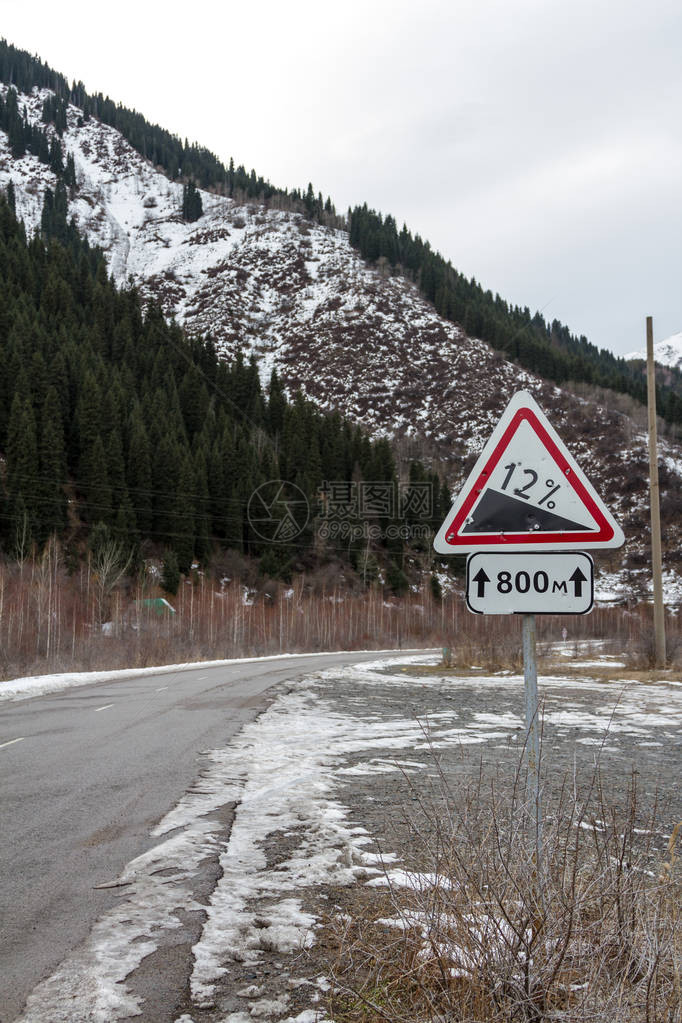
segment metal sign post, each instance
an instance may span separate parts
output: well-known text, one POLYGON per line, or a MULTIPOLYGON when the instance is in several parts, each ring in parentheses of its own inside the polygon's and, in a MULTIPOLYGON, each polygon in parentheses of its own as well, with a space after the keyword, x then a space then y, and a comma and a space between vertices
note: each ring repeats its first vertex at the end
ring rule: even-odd
POLYGON ((527 775, 526 791, 529 814, 534 816, 537 856, 539 861, 541 856, 542 840, 542 811, 539 774, 540 756, 539 715, 539 703, 537 681, 536 636, 535 614, 524 614, 522 622, 522 635, 525 699, 527 775))
POLYGON ((540 783, 540 731, 536 647, 536 614, 588 614, 592 607, 594 590, 592 558, 584 550, 619 548, 624 542, 623 532, 530 393, 521 390, 512 397, 433 542, 437 554, 468 554, 466 599, 469 610, 477 614, 521 614, 526 718, 527 795, 527 820, 535 825, 535 855, 538 874, 541 868, 542 814, 540 783))

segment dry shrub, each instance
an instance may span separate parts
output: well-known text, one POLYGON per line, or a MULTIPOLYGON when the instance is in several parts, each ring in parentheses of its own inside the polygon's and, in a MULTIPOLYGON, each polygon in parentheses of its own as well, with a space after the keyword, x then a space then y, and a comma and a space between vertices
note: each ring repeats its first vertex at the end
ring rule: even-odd
MULTIPOLYGON (((648 605, 626 613, 630 622, 626 642, 619 644, 615 642, 611 644, 613 651, 623 658, 628 668, 644 670, 653 668, 656 662, 656 646, 652 618, 653 614, 652 607, 648 605)), ((675 612, 668 612, 665 616, 666 655, 667 666, 674 668, 682 665, 682 634, 679 611, 675 612)))
POLYGON ((520 793, 520 771, 508 792, 484 791, 480 780, 459 797, 448 788, 439 806, 421 801, 425 817, 418 831, 425 836, 423 861, 429 873, 413 874, 411 887, 391 887, 387 896, 379 893, 374 913, 336 924, 339 952, 328 1009, 336 1023, 483 1021, 599 1021, 603 1023, 678 1023, 682 1019, 680 885, 674 854, 682 823, 673 832, 663 857, 653 849, 654 821, 639 829, 636 790, 632 783, 623 811, 607 806, 597 772, 584 799, 568 784, 559 792, 540 841, 527 837, 535 831, 520 793))
MULTIPOLYGON (((551 659, 562 640, 563 627, 567 628, 574 656, 609 654, 624 662, 628 669, 647 670, 655 664, 655 654, 651 604, 643 604, 631 609, 617 606, 593 609, 587 616, 537 615, 537 631, 540 656, 551 659)), ((474 665, 489 671, 504 669, 520 670, 522 666, 520 630, 520 615, 472 615, 465 611, 445 634, 445 644, 451 647, 450 663, 455 667, 465 671, 474 665)), ((674 668, 682 663, 682 615, 671 610, 666 614, 666 646, 668 667, 674 668)))

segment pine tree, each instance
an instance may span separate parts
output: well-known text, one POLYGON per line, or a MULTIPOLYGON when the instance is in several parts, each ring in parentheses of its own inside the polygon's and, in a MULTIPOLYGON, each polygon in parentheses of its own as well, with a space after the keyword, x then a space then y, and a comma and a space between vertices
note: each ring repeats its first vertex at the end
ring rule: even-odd
POLYGON ((403 570, 393 561, 390 561, 386 573, 386 582, 392 592, 399 596, 405 594, 409 587, 409 581, 403 570))
POLYGON ((76 445, 73 455, 78 467, 78 474, 82 476, 86 472, 84 460, 89 458, 96 440, 100 435, 100 418, 102 402, 101 393, 94 374, 90 369, 85 369, 80 381, 80 394, 76 411, 75 422, 76 445))
POLYGON ((66 481, 66 456, 59 398, 53 384, 47 390, 41 417, 41 432, 39 448, 39 458, 40 478, 39 485, 40 539, 45 540, 52 534, 59 534, 66 524, 66 498, 64 488, 66 481))
POLYGON ((138 407, 131 415, 130 436, 126 467, 126 478, 130 499, 134 510, 137 528, 142 536, 148 536, 152 528, 152 472, 150 446, 141 412, 138 407))
POLYGON ((112 506, 118 511, 122 509, 126 535, 134 528, 134 523, 131 519, 132 507, 129 499, 120 431, 114 427, 107 436, 106 451, 107 477, 112 496, 112 506))
POLYGON ((208 393, 204 382, 197 368, 193 365, 186 372, 178 390, 178 397, 187 435, 190 441, 202 428, 206 419, 209 403, 208 393))
POLYGON ((268 392, 267 419, 267 426, 270 433, 276 436, 281 434, 283 428, 286 405, 286 401, 276 369, 273 368, 271 375, 268 392))
POLYGON ((71 189, 75 189, 77 184, 74 157, 70 152, 67 157, 66 165, 63 176, 63 179, 66 186, 71 189))
POLYGON ((49 154, 49 165, 51 170, 59 177, 63 175, 64 169, 63 154, 61 144, 57 138, 53 138, 50 145, 49 154))
POLYGON ((17 392, 13 401, 8 426, 6 458, 6 470, 8 505, 12 523, 15 529, 27 521, 31 536, 35 535, 36 526, 39 473, 39 465, 35 418, 29 400, 17 392))
POLYGON ((184 220, 191 223, 197 221, 203 214, 203 205, 200 193, 192 180, 183 186, 182 211, 182 216, 184 220))
POLYGON ((206 561, 210 555, 211 547, 211 529, 210 498, 208 482, 207 463, 203 444, 195 453, 193 457, 194 524, 195 534, 195 548, 194 552, 200 561, 206 561))
POLYGON ((173 436, 166 434, 161 439, 152 462, 153 532, 156 538, 175 547, 177 525, 174 510, 178 490, 182 455, 179 443, 173 436))
POLYGON ((177 556, 173 550, 168 550, 165 555, 163 560, 161 580, 161 585, 164 591, 170 595, 176 595, 178 590, 181 576, 177 556))
POLYGON ((114 522, 114 513, 111 489, 107 473, 107 459, 101 436, 97 434, 93 445, 83 452, 82 459, 81 483, 85 497, 85 509, 88 522, 93 523, 100 521, 108 525, 114 522))
POLYGON ((191 568, 195 545, 195 495, 194 490, 195 480, 190 458, 185 454, 180 466, 177 491, 174 499, 170 518, 172 538, 171 542, 177 556, 180 571, 187 575, 191 568))

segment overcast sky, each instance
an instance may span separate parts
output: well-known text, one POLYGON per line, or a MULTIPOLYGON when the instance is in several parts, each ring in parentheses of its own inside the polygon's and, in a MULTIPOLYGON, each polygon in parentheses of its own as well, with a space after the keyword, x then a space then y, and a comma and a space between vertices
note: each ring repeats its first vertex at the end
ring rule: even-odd
POLYGON ((204 144, 226 161, 230 156, 282 187, 306 186, 309 180, 341 209, 365 201, 429 240, 456 268, 509 300, 558 319, 599 346, 623 354, 644 345, 646 315, 653 315, 656 340, 682 330, 682 6, 678 0, 588 0, 342 0, 274 0, 185 3, 120 0, 110 7, 74 0, 67 5, 0 0, 0 33, 95 92, 100 90, 180 135, 204 144))

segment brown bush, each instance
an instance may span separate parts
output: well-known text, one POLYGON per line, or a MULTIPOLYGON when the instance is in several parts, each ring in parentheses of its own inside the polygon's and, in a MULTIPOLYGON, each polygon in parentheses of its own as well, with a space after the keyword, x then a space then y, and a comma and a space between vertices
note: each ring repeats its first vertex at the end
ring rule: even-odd
POLYGON ((640 820, 634 781, 623 809, 607 805, 598 770, 581 793, 568 778, 550 809, 540 838, 525 800, 522 765, 509 789, 488 788, 479 778, 455 792, 444 777, 442 797, 435 799, 415 790, 422 811, 414 832, 422 837, 423 872, 414 871, 412 884, 376 896, 372 907, 366 893, 357 911, 330 920, 329 929, 338 949, 328 1007, 330 1017, 340 1023, 411 1023, 415 1021, 564 1023, 679 1023, 682 1019, 682 886, 675 867, 681 822, 673 831, 662 861, 651 845, 656 819, 640 820))

